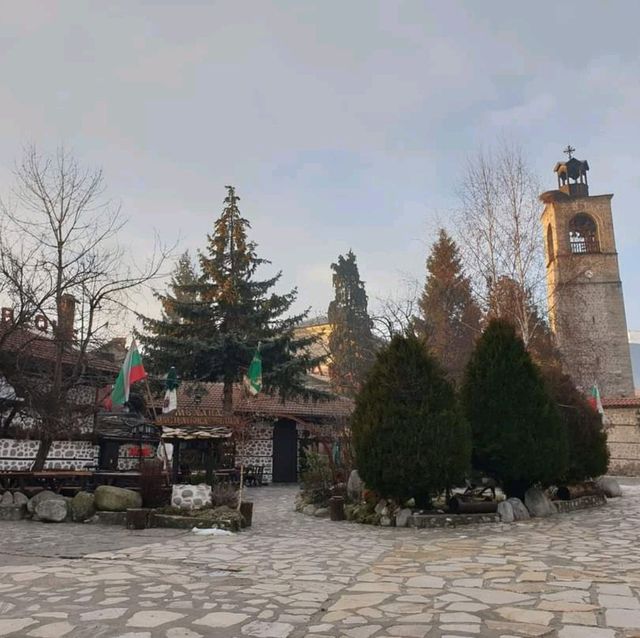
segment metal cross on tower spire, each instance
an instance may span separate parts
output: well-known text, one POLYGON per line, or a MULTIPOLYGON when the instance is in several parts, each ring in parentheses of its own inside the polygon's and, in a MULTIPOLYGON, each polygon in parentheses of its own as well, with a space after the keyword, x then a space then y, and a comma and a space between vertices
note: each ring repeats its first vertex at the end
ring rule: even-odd
POLYGON ((572 158, 573 151, 574 153, 576 149, 570 145, 566 145, 568 146, 562 151, 566 154, 567 154, 569 159, 573 159, 572 158))

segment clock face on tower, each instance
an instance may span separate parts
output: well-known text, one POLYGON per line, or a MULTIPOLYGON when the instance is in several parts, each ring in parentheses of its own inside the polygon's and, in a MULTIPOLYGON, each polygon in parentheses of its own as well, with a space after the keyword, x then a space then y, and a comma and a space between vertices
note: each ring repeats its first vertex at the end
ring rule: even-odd
POLYGON ((586 279, 590 279, 592 278, 594 274, 592 270, 588 270, 584 272, 586 279))

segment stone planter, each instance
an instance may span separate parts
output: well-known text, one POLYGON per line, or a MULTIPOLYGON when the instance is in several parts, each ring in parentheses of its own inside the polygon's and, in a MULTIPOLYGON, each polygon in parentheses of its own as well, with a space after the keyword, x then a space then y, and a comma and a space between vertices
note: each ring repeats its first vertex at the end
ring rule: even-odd
POLYGON ((240 512, 243 518, 242 528, 251 527, 252 523, 253 506, 253 502, 249 502, 243 501, 240 505, 240 512))

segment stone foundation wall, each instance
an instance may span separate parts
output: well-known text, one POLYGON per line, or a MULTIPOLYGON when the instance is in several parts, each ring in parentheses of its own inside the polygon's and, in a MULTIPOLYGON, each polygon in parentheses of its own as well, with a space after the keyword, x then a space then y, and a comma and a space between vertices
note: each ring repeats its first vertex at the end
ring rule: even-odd
POLYGON ((609 473, 614 475, 631 476, 640 476, 640 410, 636 407, 623 407, 619 408, 606 408, 605 417, 610 455, 609 473))
MULTIPOLYGON (((45 469, 79 469, 91 465, 97 465, 98 460, 99 448, 88 441, 54 441, 49 452, 45 465, 45 469)), ((36 440, 14 439, 0 439, 0 471, 19 470, 29 470, 36 455, 40 443, 36 440)))
POLYGON ((262 465, 264 469, 263 481, 271 482, 273 465, 273 425, 271 422, 253 423, 249 428, 247 435, 247 439, 244 444, 238 442, 236 445, 236 464, 244 463, 246 465, 262 465))
MULTIPOLYGON (((237 442, 236 447, 236 463, 244 462, 245 465, 262 465, 264 469, 263 481, 271 482, 273 473, 273 422, 266 421, 253 423, 248 430, 247 439, 244 444, 237 442)), ((307 427, 303 424, 296 424, 299 441, 304 430, 309 432, 311 437, 320 436, 330 437, 334 428, 329 424, 315 425, 307 427)), ((298 468, 300 468, 300 445, 297 449, 297 457, 298 468)))

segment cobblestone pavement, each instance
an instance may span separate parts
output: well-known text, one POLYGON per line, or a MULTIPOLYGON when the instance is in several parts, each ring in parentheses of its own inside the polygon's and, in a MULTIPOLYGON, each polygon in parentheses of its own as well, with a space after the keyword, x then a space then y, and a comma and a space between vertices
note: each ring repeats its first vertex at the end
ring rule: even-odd
POLYGON ((384 529, 315 519, 293 512, 294 487, 253 488, 254 526, 251 531, 224 537, 203 537, 173 529, 136 532, 102 526, 24 522, 0 523, 0 636, 160 638, 236 637, 273 638, 329 637, 364 638, 557 636, 561 638, 640 638, 640 487, 627 485, 624 498, 608 502, 607 507, 510 525, 488 525, 450 530, 384 529))

